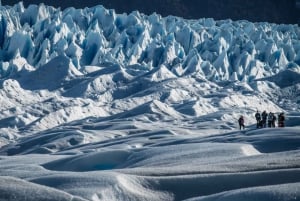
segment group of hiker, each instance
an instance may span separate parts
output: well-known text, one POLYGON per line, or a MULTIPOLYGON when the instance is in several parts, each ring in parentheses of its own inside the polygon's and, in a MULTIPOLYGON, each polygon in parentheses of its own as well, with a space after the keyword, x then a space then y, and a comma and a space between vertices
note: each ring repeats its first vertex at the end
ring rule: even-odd
MULTIPOLYGON (((268 112, 264 111, 260 114, 258 110, 255 114, 255 118, 257 122, 256 127, 257 128, 263 128, 270 127, 268 128, 275 127, 275 123, 277 119, 278 121, 278 127, 284 127, 285 125, 285 117, 283 112, 278 114, 278 119, 275 114, 271 112, 267 113, 268 112)), ((238 121, 240 130, 245 128, 244 122, 244 118, 245 117, 241 116, 238 121)))
MULTIPOLYGON (((277 119, 274 113, 270 112, 269 113, 268 115, 266 111, 261 112, 263 113, 261 115, 258 110, 255 114, 255 116, 257 123, 257 128, 266 128, 267 126, 270 127, 275 127, 275 123, 277 119)), ((285 126, 284 121, 285 123, 285 117, 283 112, 278 114, 278 127, 283 127, 285 126)))

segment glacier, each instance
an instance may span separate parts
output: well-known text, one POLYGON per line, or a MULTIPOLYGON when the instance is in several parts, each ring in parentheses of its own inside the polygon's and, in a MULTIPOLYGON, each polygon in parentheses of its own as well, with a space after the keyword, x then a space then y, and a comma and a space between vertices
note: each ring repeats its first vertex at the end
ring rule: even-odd
POLYGON ((165 66, 179 77, 189 74, 194 74, 212 81, 237 80, 246 80, 246 81, 276 74, 280 71, 290 68, 297 70, 300 63, 299 27, 295 25, 260 23, 253 23, 245 21, 233 21, 229 20, 217 21, 210 19, 188 20, 173 16, 163 18, 155 13, 147 16, 137 11, 129 14, 117 14, 112 10, 108 10, 101 6, 91 8, 79 9, 69 8, 63 11, 44 5, 30 5, 27 9, 20 3, 12 7, 6 8, 2 6, 1 11, 0 41, 1 51, 1 78, 8 77, 14 70, 20 71, 23 67, 12 63, 20 57, 26 60, 21 65, 28 65, 37 68, 45 64, 57 56, 66 56, 78 70, 84 72, 83 66, 98 66, 106 63, 117 64, 126 69, 133 65, 138 65, 149 70, 165 66))
POLYGON ((300 140, 300 26, 288 24, 255 23, 247 21, 217 20, 209 18, 189 20, 174 16, 163 17, 158 14, 146 15, 137 11, 119 14, 100 5, 90 8, 76 9, 71 7, 63 10, 42 4, 32 5, 25 8, 21 2, 13 6, 0 6, 0 192, 0 199, 7 200, 167 200, 280 200, 300 200, 299 146, 300 140), (258 110, 279 113, 284 112, 286 116, 286 128, 255 129, 254 113, 258 110), (246 130, 238 130, 237 120, 241 114, 246 118, 246 130))

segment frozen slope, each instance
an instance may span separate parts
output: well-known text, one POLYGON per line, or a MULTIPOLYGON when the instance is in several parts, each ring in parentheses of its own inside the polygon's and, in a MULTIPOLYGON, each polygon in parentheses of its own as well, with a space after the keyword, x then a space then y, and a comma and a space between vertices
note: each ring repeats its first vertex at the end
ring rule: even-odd
POLYGON ((177 130, 178 134, 159 128, 148 130, 146 126, 139 124, 121 123, 110 125, 93 122, 88 124, 81 122, 81 132, 105 137, 109 139, 69 148, 65 145, 65 150, 52 154, 43 151, 57 145, 62 145, 67 134, 71 134, 70 130, 73 129, 73 138, 75 138, 75 130, 79 129, 78 125, 41 134, 39 139, 33 137, 19 141, 18 145, 6 152, 16 156, 1 156, 0 172, 1 176, 0 189, 6 194, 1 194, 1 198, 5 200, 33 200, 50 198, 64 200, 71 200, 70 196, 82 200, 224 200, 279 200, 299 200, 300 193, 299 150, 299 127, 280 129, 268 129, 239 132, 232 132, 215 136, 204 136, 200 134, 196 134, 185 136, 177 130), (59 141, 54 141, 55 137, 61 136, 59 141), (22 150, 27 152, 13 152, 22 150))
POLYGON ((0 7, 0 193, 0 200, 138 200, 246 200, 300 200, 299 138, 300 114, 300 28, 296 25, 282 25, 241 21, 215 21, 211 19, 187 20, 172 16, 164 18, 156 14, 148 16, 138 12, 118 14, 101 6, 82 9, 69 8, 63 11, 42 4, 25 7, 20 3, 12 7, 0 7), (284 111, 287 117, 286 128, 269 128, 256 130, 254 115, 255 110, 279 113, 284 111), (243 114, 246 121, 246 131, 238 131, 237 120, 243 114))

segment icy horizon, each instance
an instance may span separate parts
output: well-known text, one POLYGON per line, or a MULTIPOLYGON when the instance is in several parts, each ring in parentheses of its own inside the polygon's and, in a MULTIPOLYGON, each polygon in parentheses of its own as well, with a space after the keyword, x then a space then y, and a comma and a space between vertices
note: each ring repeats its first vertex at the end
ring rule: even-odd
POLYGON ((25 7, 20 3, 12 7, 0 7, 0 200, 138 200, 194 200, 260 200, 267 201, 300 200, 299 150, 300 146, 300 28, 296 25, 289 25, 226 20, 218 21, 211 19, 188 20, 174 16, 162 17, 154 13, 149 16, 137 12, 119 14, 102 6, 81 9, 69 8, 61 10, 42 4, 25 7), (257 129, 254 114, 257 110, 285 114, 287 127, 257 129), (242 114, 245 118, 246 130, 239 131, 237 120, 242 114))

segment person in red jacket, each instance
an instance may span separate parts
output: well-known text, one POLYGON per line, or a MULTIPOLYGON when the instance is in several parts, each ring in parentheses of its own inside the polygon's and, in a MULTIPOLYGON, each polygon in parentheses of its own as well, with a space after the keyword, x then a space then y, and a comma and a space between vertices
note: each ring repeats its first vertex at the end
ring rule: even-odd
POLYGON ((278 117, 278 127, 285 127, 285 117, 283 112, 279 114, 278 117))

